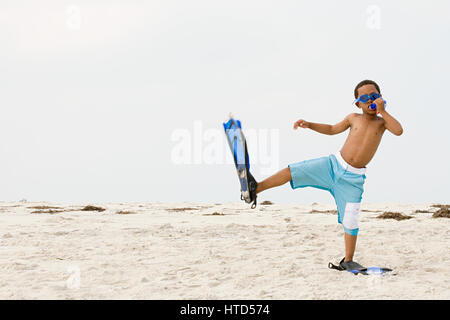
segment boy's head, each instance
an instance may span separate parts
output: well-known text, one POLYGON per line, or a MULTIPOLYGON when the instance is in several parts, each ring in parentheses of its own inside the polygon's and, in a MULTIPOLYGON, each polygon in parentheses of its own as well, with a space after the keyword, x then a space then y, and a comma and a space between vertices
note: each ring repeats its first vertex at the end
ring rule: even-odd
MULTIPOLYGON (((378 85, 375 81, 369 80, 364 80, 357 84, 357 85, 354 90, 354 95, 356 100, 360 96, 365 94, 370 95, 373 93, 379 93, 381 96, 381 92, 380 89, 378 85)), ((372 110, 369 106, 374 102, 370 99, 366 102, 365 103, 361 102, 356 102, 357 107, 362 109, 363 113, 374 114, 376 114, 376 110, 372 110)))

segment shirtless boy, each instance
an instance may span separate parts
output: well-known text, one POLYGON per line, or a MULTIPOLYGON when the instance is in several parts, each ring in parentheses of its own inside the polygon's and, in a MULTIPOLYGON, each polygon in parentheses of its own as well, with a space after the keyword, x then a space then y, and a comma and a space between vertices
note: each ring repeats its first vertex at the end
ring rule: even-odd
POLYGON ((307 160, 290 165, 286 168, 258 183, 252 197, 256 198, 256 194, 273 187, 279 186, 289 182, 293 189, 307 187, 313 187, 329 191, 335 199, 338 212, 338 222, 342 224, 344 229, 345 251, 345 257, 342 266, 349 269, 354 268, 357 263, 352 261, 356 245, 358 230, 358 220, 365 179, 366 166, 372 159, 379 145, 383 134, 386 129, 395 135, 400 136, 403 131, 401 124, 385 110, 379 87, 373 80, 363 80, 354 89, 356 106, 361 109, 362 113, 352 113, 345 117, 344 120, 334 125, 315 123, 300 119, 294 123, 294 129, 301 128, 313 130, 326 135, 333 135, 341 133, 350 128, 350 132, 342 149, 335 154, 315 159, 307 160), (373 102, 377 105, 373 111, 370 107, 373 102), (377 116, 378 112, 382 117, 377 116))

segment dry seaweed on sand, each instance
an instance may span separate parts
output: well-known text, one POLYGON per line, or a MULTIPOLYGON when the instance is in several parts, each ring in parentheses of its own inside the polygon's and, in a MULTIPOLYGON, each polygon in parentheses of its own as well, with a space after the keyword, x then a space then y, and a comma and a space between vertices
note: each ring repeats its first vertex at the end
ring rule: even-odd
POLYGON ((418 209, 420 210, 415 210, 414 213, 430 213, 430 211, 428 210, 422 210, 418 209))
POLYGON ((398 221, 403 220, 411 219, 413 217, 397 212, 384 212, 384 213, 378 216, 377 217, 377 218, 382 219, 394 219, 398 221))
POLYGON ((101 212, 107 210, 105 209, 100 207, 90 205, 86 206, 79 211, 96 211, 101 212))
POLYGON ((337 214, 337 210, 321 210, 313 209, 309 212, 312 213, 320 213, 333 214, 337 214))
POLYGON ((38 206, 31 206, 26 208, 33 209, 43 210, 50 209, 62 209, 62 208, 54 206, 51 206, 42 205, 38 206))
POLYGON ((450 212, 448 207, 441 208, 432 215, 433 218, 450 218, 450 212))
POLYGON ((121 211, 117 211, 116 214, 125 214, 123 215, 130 214, 136 214, 136 212, 123 210, 119 210, 121 211))
POLYGON ((262 202, 261 201, 260 205, 273 205, 274 203, 270 201, 267 200, 262 202))
POLYGON ((434 208, 445 209, 449 209, 450 207, 450 205, 448 204, 434 204, 430 206, 434 208))
POLYGON ((203 214, 203 216, 224 216, 225 214, 217 212, 212 212, 214 213, 207 214, 203 214))
POLYGON ((40 210, 35 210, 30 213, 34 213, 32 214, 40 213, 44 213, 53 214, 57 213, 64 212, 64 210, 60 210, 48 209, 42 209, 40 210))
POLYGON ((184 207, 182 208, 167 208, 166 211, 175 212, 180 212, 194 210, 199 210, 199 208, 188 207, 184 207))

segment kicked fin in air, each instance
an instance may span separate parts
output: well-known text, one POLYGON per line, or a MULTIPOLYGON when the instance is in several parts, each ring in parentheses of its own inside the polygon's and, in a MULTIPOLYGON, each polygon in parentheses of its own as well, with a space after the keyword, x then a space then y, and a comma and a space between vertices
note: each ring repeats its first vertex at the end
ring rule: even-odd
POLYGON ((241 187, 241 200, 243 200, 247 203, 252 203, 251 208, 256 208, 257 200, 256 192, 257 182, 250 172, 250 168, 248 152, 245 137, 242 131, 241 121, 234 119, 230 114, 230 119, 225 123, 223 125, 228 142, 231 150, 241 187))

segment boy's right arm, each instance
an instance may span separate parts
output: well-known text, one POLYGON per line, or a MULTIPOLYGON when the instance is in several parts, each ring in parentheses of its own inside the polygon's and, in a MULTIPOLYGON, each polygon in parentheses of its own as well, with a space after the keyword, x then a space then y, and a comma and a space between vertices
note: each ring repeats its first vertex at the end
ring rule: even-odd
POLYGON ((323 134, 332 135, 338 134, 346 130, 350 127, 350 119, 352 115, 353 114, 350 114, 342 121, 334 125, 315 123, 306 121, 302 119, 299 120, 294 123, 294 129, 297 129, 298 127, 307 128, 323 134))

